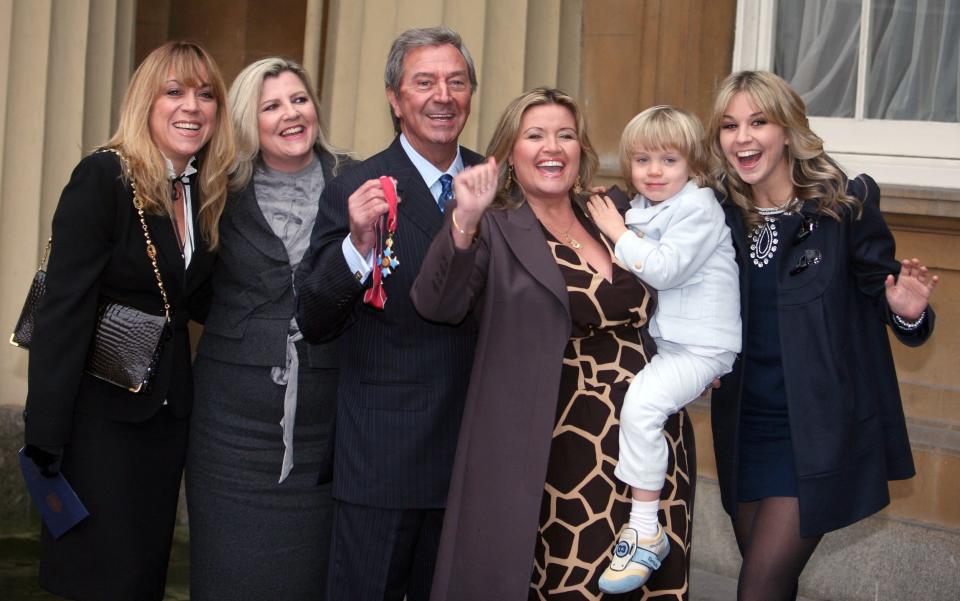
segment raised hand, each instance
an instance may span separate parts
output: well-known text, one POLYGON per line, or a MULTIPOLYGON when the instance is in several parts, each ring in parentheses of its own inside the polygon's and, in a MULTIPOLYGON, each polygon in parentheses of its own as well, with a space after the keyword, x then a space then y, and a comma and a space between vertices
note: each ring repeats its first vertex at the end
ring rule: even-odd
POLYGON ((887 276, 885 283, 886 300, 892 312, 907 321, 914 321, 918 319, 927 306, 933 290, 939 282, 938 276, 930 276, 926 266, 922 265, 917 258, 901 261, 901 273, 895 278, 892 274, 887 276))
POLYGON ((348 199, 348 211, 351 242, 361 256, 366 257, 373 249, 377 239, 375 228, 377 222, 388 210, 388 205, 378 178, 365 181, 348 199))
POLYGON ((603 234, 607 236, 610 240, 616 243, 620 236, 627 231, 624 220, 611 199, 606 196, 601 196, 598 194, 593 194, 588 202, 587 207, 591 217, 603 234))
POLYGON ((484 211, 489 207, 496 195, 498 180, 497 164, 493 157, 489 157, 485 162, 468 168, 456 175, 453 182, 456 204, 452 218, 452 233, 458 247, 465 247, 471 244, 484 211))

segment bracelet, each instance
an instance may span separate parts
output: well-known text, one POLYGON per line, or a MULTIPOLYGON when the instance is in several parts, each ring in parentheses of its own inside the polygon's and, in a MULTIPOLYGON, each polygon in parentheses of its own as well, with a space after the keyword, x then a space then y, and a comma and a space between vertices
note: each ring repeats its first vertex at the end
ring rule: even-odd
POLYGON ((894 323, 901 329, 905 331, 911 331, 916 330, 924 320, 926 313, 925 309, 915 321, 909 322, 904 319, 900 316, 894 313, 892 315, 894 323))
POLYGON ((473 232, 468 232, 461 227, 457 221, 456 216, 456 208, 451 213, 452 224, 457 231, 461 234, 465 236, 475 236, 476 230, 472 231, 473 232))

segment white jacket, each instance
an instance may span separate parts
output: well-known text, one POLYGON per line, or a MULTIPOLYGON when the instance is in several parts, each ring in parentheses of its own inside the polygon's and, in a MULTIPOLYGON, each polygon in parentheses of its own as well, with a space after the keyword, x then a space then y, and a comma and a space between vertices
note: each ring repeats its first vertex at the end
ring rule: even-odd
POLYGON ((629 230, 616 241, 615 253, 620 262, 639 278, 659 291, 658 309, 650 324, 651 335, 679 344, 713 348, 739 353, 741 349, 741 330, 739 276, 730 231, 725 223, 723 211, 712 190, 698 187, 691 181, 676 195, 654 206, 638 194, 631 202, 631 208, 625 213, 625 222, 629 230))

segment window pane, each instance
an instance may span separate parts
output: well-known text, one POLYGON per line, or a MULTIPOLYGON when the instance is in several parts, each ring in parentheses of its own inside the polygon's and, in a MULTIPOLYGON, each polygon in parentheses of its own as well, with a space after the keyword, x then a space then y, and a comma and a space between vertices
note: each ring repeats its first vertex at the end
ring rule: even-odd
POLYGON ((777 5, 777 27, 775 43, 774 71, 790 83, 802 95, 810 116, 854 118, 857 81, 858 49, 860 27, 861 0, 780 0, 777 5))
POLYGON ((958 94, 960 67, 960 2, 953 0, 874 0, 872 4, 871 25, 870 66, 867 83, 866 116, 871 119, 928 120, 943 122, 958 122, 958 94))

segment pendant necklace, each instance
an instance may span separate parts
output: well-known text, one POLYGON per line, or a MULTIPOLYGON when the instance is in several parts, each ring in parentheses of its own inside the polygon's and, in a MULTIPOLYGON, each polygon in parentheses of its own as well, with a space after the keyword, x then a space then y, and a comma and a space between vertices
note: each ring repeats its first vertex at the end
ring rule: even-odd
POLYGON ((759 268, 766 266, 773 258, 778 248, 779 238, 777 226, 778 216, 791 213, 790 209, 798 200, 794 197, 791 201, 775 207, 756 207, 752 209, 764 219, 754 227, 750 236, 751 240, 750 255, 753 264, 759 268))
POLYGON ((582 249, 582 243, 581 243, 570 235, 570 232, 576 223, 577 221, 575 214, 571 223, 564 231, 558 233, 556 229, 545 221, 541 219, 541 223, 564 244, 576 250, 582 249))

